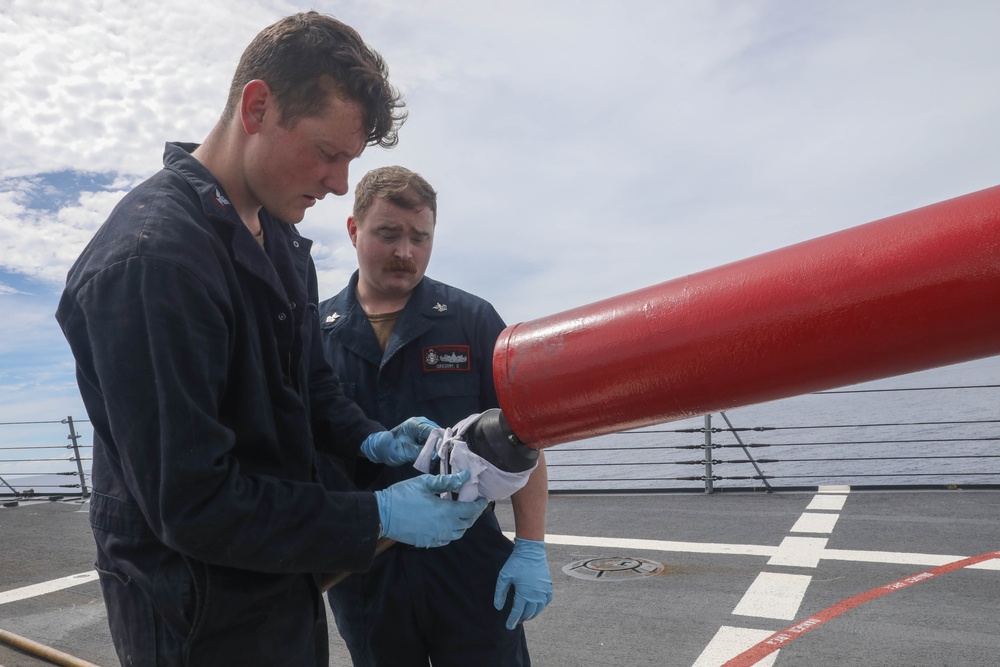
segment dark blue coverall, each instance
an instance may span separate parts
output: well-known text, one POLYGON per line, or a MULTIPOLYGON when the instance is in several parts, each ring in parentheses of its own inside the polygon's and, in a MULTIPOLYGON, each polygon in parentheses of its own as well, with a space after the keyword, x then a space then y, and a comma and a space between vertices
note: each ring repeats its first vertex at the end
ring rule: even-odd
POLYGON ((93 493, 89 515, 97 546, 96 561, 116 649, 123 665, 254 666, 328 667, 329 653, 325 608, 315 573, 367 569, 374 555, 379 516, 373 493, 331 493, 317 481, 316 452, 321 451, 350 471, 365 436, 381 429, 343 395, 324 359, 319 340, 316 276, 308 242, 291 226, 261 212, 266 249, 262 249, 231 206, 221 186, 190 153, 196 145, 167 144, 163 170, 125 196, 71 269, 56 315, 76 359, 79 388, 94 430, 93 493))
MULTIPOLYGON (((513 667, 531 665, 522 625, 510 632, 504 625, 512 604, 513 590, 502 612, 492 606, 498 574, 512 551, 513 543, 504 536, 490 508, 461 539, 441 548, 417 549, 397 544, 377 558, 368 572, 347 578, 327 593, 338 625, 357 667, 426 667, 429 655, 435 667, 513 667)), ((391 428, 412 416, 425 416, 446 428, 466 417, 498 405, 492 374, 492 356, 495 343, 505 324, 490 303, 480 298, 424 276, 399 317, 384 354, 366 315, 356 299, 357 271, 344 291, 320 304, 320 324, 324 349, 345 394, 356 401, 368 416, 391 428)), ((356 471, 358 482, 376 490, 420 473, 410 466, 377 466, 361 460, 356 471)))

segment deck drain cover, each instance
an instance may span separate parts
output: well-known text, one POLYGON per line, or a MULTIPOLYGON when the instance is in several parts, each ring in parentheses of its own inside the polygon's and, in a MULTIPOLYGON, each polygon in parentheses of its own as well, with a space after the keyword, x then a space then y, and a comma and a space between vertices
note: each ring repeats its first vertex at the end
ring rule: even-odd
POLYGON ((665 569, 663 565, 657 562, 640 558, 613 556, 611 557, 593 557, 573 562, 561 568, 565 574, 582 579, 608 581, 620 581, 657 575, 665 569))

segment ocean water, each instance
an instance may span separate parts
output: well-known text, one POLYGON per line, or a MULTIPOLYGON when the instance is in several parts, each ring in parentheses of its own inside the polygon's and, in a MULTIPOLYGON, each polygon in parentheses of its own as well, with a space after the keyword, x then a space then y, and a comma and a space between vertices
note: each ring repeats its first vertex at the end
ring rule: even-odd
MULTIPOLYGON (((711 458, 726 462, 712 466, 713 488, 763 488, 764 482, 747 478, 757 474, 748 457, 764 461, 757 464, 772 486, 810 486, 840 484, 875 486, 894 485, 1000 484, 1000 356, 986 359, 726 411, 734 429, 767 427, 775 430, 712 433, 712 444, 725 447, 712 450, 711 458), (748 448, 740 449, 737 435, 748 448)), ((705 480, 682 480, 677 477, 705 477, 704 433, 680 433, 684 429, 704 429, 705 419, 700 417, 551 447, 545 450, 552 490, 617 489, 704 489, 705 480)), ((711 419, 711 427, 728 429, 725 420, 717 413, 711 419)))
MULTIPOLYGON (((1000 484, 1000 356, 962 364, 726 411, 726 415, 736 430, 763 427, 773 430, 712 433, 712 444, 725 446, 711 451, 712 458, 723 462, 712 467, 714 489, 763 489, 764 481, 749 478, 757 474, 747 455, 752 456, 772 487, 848 484, 854 486, 1000 484), (748 448, 740 448, 737 435, 748 448)), ((705 418, 699 417, 546 448, 551 490, 703 490, 705 480, 679 477, 705 477, 704 433, 681 431, 704 428, 705 418)), ((0 448, 22 444, 43 431, 45 444, 53 446, 37 454, 54 460, 21 464, 8 460, 26 452, 9 452, 0 465, 0 478, 20 490, 29 486, 39 495, 77 493, 78 476, 38 474, 53 471, 76 472, 71 452, 66 450, 67 426, 57 423, 39 425, 9 426, 0 431, 0 448)), ((89 457, 92 434, 87 421, 76 422, 84 457, 89 457)), ((712 428, 728 428, 722 416, 714 414, 712 428)), ((0 480, 0 496, 11 492, 0 480)))

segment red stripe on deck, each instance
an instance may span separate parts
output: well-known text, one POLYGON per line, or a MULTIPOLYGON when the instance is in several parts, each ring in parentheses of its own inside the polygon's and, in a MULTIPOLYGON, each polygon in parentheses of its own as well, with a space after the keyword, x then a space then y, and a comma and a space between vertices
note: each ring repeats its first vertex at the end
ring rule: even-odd
POLYGON ((880 597, 956 570, 988 560, 1000 557, 1000 551, 994 551, 946 564, 871 590, 844 600, 785 629, 776 633, 723 664, 721 667, 751 667, 764 658, 795 639, 854 608, 880 597))

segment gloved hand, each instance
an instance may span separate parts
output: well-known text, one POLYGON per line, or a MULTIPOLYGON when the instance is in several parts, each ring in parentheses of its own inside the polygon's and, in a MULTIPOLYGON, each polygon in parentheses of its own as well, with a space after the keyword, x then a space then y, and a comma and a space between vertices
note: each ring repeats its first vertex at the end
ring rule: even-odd
POLYGON ((494 600, 494 605, 497 610, 502 610, 508 596, 509 588, 514 585, 515 594, 511 612, 506 623, 507 630, 513 630, 520 623, 537 617, 553 598, 551 577, 546 558, 544 542, 515 538, 513 551, 502 568, 498 578, 494 600))
POLYGON ((415 461, 431 431, 439 426, 433 422, 423 417, 412 417, 389 431, 382 431, 371 434, 363 442, 361 446, 361 453, 372 462, 390 465, 403 465, 415 461))
POLYGON ((423 475, 397 483, 375 493, 377 499, 383 537, 418 547, 432 547, 443 546, 460 537, 475 521, 487 506, 488 502, 484 497, 470 502, 455 501, 438 497, 442 492, 456 492, 469 478, 468 470, 456 474, 444 475, 423 475))

